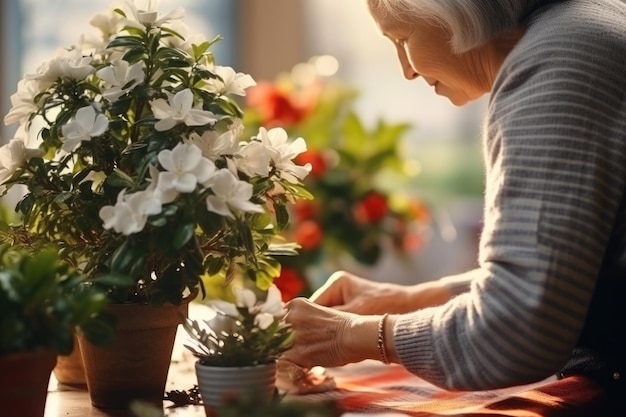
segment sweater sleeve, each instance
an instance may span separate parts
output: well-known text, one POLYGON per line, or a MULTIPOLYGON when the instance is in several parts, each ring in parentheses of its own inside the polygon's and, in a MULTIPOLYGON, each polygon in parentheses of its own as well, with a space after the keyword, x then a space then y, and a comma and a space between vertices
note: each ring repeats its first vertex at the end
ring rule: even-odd
POLYGON ((439 281, 455 296, 469 291, 472 280, 475 275, 475 271, 470 271, 456 275, 452 275, 440 278, 439 281))
POLYGON ((566 362, 581 332, 607 245, 624 195, 626 175, 626 13, 624 4, 574 0, 555 6, 530 24, 526 34, 504 63, 491 94, 486 123, 484 150, 486 168, 485 225, 481 240, 478 268, 465 276, 471 281, 469 291, 454 298, 444 305, 399 316, 394 327, 394 343, 402 363, 411 371, 434 384, 450 389, 469 390, 490 389, 538 381, 554 373, 566 362))

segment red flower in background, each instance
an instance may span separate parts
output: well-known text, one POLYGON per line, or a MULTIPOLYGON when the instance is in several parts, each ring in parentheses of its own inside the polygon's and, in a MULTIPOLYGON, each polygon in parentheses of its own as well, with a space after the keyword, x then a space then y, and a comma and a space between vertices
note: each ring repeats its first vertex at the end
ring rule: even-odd
POLYGON ((387 196, 375 191, 372 191, 366 195, 359 201, 357 201, 353 207, 353 213, 356 221, 361 224, 368 224, 377 223, 383 220, 389 211, 387 196))
POLYGON ((409 233, 404 235, 402 239, 401 247, 404 251, 409 252, 417 251, 419 249, 423 247, 425 242, 422 234, 416 233, 409 233))
POLYGON ((247 99, 247 104, 257 109, 262 118, 262 124, 269 128, 275 126, 281 125, 285 127, 295 125, 305 118, 310 112, 310 106, 298 102, 288 94, 277 88, 274 84, 267 82, 259 82, 256 86, 249 88, 246 95, 247 99))
POLYGON ((307 288, 307 284, 305 278, 299 275, 296 269, 290 267, 282 266, 280 275, 275 279, 274 283, 278 288, 282 295, 282 300, 285 302, 300 295, 307 288))
POLYGON ((318 179, 323 177, 327 171, 328 165, 323 153, 312 150, 309 149, 294 158, 294 163, 301 165, 305 165, 306 163, 310 163, 312 168, 310 174, 314 178, 318 179))
POLYGON ((319 216, 321 208, 320 203, 316 200, 299 200, 294 203, 293 207, 294 215, 294 223, 300 223, 306 220, 314 219, 319 216))
POLYGON ((303 250, 312 251, 320 247, 323 240, 324 234, 319 224, 313 220, 305 220, 295 226, 294 236, 294 240, 301 246, 303 250))

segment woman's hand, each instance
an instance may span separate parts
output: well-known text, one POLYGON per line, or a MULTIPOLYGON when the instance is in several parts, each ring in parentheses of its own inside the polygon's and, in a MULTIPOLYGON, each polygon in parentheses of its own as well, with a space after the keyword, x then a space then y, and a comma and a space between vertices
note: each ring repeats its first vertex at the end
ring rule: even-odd
POLYGON ((437 281, 430 281, 411 286, 407 286, 390 283, 383 283, 364 279, 343 271, 338 271, 332 275, 325 284, 316 291, 309 299, 313 302, 342 311, 360 314, 405 313, 419 309, 444 303, 453 296, 445 285, 437 281))
POLYGON ((365 359, 378 357, 377 343, 378 323, 380 316, 363 316, 338 310, 315 304, 303 298, 297 298, 288 302, 286 306, 287 310, 286 320, 291 326, 295 333, 295 339, 293 347, 283 354, 280 358, 306 368, 316 366, 333 367, 361 361, 365 359))

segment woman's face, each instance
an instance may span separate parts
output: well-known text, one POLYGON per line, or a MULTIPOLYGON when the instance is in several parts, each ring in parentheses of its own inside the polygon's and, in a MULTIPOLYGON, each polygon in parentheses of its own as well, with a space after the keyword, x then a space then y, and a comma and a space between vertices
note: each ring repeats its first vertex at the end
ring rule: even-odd
POLYGON ((373 18, 383 35, 390 39, 394 45, 405 77, 410 80, 421 77, 434 88, 436 94, 447 97, 454 105, 462 105, 481 96, 490 90, 495 74, 491 69, 490 58, 486 52, 490 48, 476 48, 462 54, 454 54, 449 44, 449 35, 445 29, 425 20, 415 19, 409 23, 401 21, 387 13, 383 14, 374 9, 370 9, 373 18))

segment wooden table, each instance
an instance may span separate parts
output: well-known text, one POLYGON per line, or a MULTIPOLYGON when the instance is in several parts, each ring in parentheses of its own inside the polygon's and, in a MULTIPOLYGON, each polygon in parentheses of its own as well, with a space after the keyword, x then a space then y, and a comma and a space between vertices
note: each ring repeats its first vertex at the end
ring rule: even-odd
MULTIPOLYGON (((376 361, 367 361, 327 370, 328 374, 334 378, 335 388, 326 392, 302 395, 289 395, 287 399, 314 402, 336 401, 345 412, 342 417, 374 416, 385 417, 411 416, 415 417, 480 415, 525 417, 545 415, 547 409, 551 416, 579 416, 571 410, 583 410, 582 416, 599 414, 583 412, 602 394, 592 381, 576 377, 556 382, 554 377, 534 384, 498 390, 475 392, 451 392, 440 389, 411 374, 399 365, 384 365, 376 361)), ((53 375, 50 382, 45 417, 137 417, 129 411, 107 410, 91 407, 88 390, 68 387, 58 384, 53 375)), ((191 389, 197 382, 194 368, 195 358, 183 346, 187 336, 179 328, 165 391, 191 389)), ((206 417, 203 406, 188 406, 176 408, 168 408, 172 403, 164 401, 164 414, 169 417, 206 417)), ((196 308, 190 308, 190 317, 199 313, 196 308)))
MULTIPOLYGON (((88 391, 84 388, 67 386, 58 384, 53 374, 50 381, 45 413, 45 417, 137 417, 132 412, 123 410, 115 410, 99 409, 91 405, 88 391)), ((192 360, 185 355, 185 360, 176 359, 172 362, 168 376, 166 391, 177 390, 188 390, 197 384, 192 360)), ((167 408, 173 404, 168 401, 164 401, 164 411, 166 416, 195 417, 205 417, 205 409, 201 406, 188 406, 176 408, 167 408)))
MULTIPOLYGON (((337 388, 327 392, 294 396, 288 396, 294 399, 311 402, 338 401, 346 413, 341 417, 364 417, 439 416, 443 415, 460 416, 470 412, 483 411, 490 406, 511 398, 523 398, 529 392, 533 395, 539 395, 531 390, 545 385, 553 380, 527 386, 500 390, 471 393, 454 393, 441 390, 410 374, 399 365, 386 366, 374 361, 367 361, 362 363, 328 370, 335 380, 337 388)), ((46 407, 45 417, 137 417, 129 411, 99 409, 91 406, 87 390, 59 385, 52 376, 50 383, 46 407)), ((197 382, 193 368, 194 358, 186 352, 182 352, 183 357, 173 360, 169 373, 166 391, 177 390, 190 390, 197 382)), ((164 401, 164 412, 167 417, 206 417, 203 406, 188 406, 176 408, 167 408, 172 404, 168 401, 164 401)), ((527 417, 539 414, 502 414, 527 417)), ((497 413, 490 416, 501 416, 497 413)))

